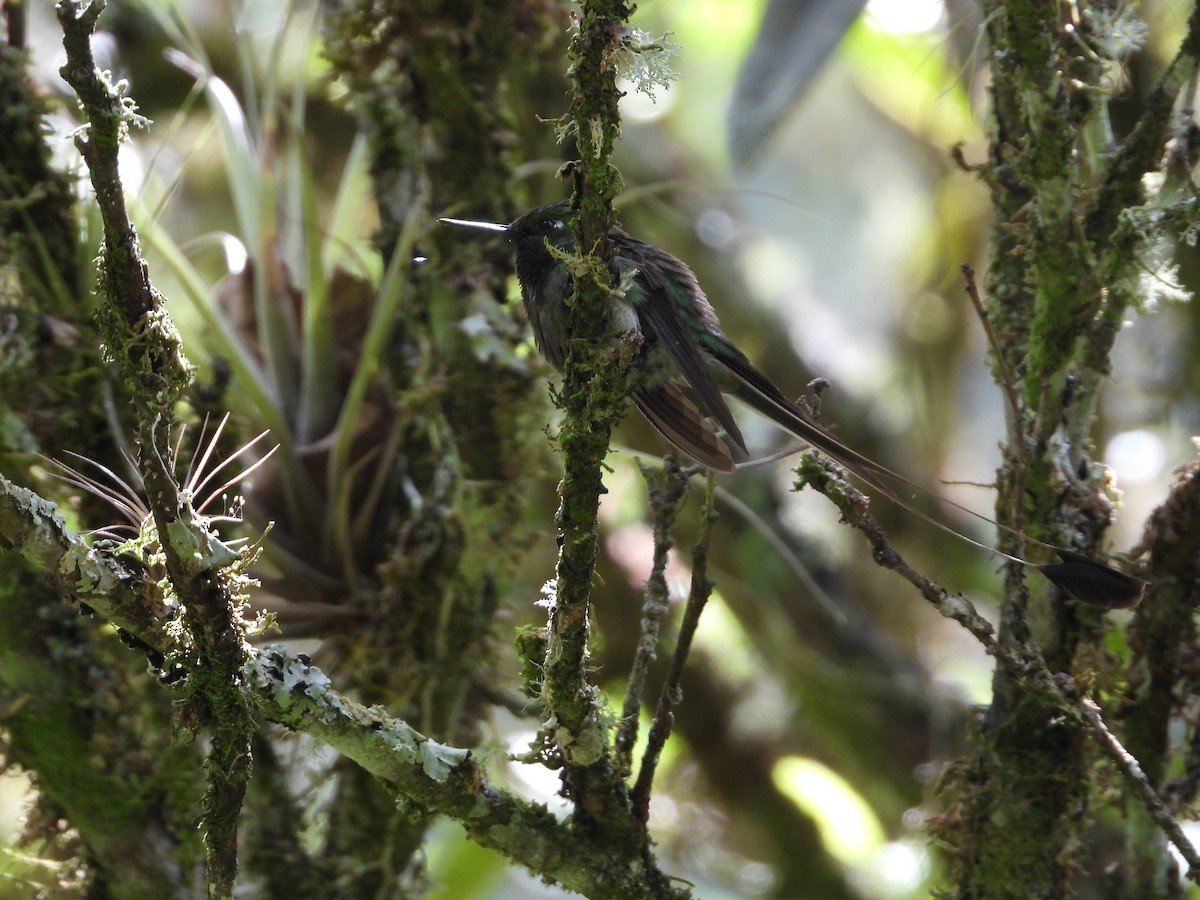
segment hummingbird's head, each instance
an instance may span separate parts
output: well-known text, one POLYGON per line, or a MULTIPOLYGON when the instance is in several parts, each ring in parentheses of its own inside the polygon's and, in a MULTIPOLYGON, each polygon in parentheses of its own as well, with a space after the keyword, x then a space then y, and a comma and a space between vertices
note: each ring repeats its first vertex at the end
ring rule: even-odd
POLYGON ((522 215, 507 227, 510 240, 519 247, 532 241, 541 249, 547 242, 557 250, 566 251, 574 249, 575 239, 571 223, 578 213, 571 206, 569 201, 561 200, 536 208, 522 215))
POLYGON ((568 254, 575 250, 576 243, 571 224, 578 214, 569 201, 563 200, 542 206, 525 213, 508 225, 480 221, 443 218, 438 221, 457 226, 505 234, 516 250, 516 272, 528 303, 536 303, 560 269, 563 273, 561 289, 567 290, 565 267, 550 249, 568 254))

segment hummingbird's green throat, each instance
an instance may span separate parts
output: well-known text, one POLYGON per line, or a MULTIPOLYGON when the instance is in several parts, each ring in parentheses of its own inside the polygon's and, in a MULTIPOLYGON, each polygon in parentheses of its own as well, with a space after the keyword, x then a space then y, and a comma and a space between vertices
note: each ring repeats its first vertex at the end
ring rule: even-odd
MULTIPOLYGON (((745 453, 745 441, 722 394, 730 394, 850 470, 864 482, 922 518, 929 518, 902 500, 888 482, 924 489, 844 445, 820 425, 803 405, 787 398, 721 331, 718 318, 690 268, 679 259, 614 227, 609 234, 614 249, 613 274, 629 283, 623 297, 614 300, 610 316, 612 331, 638 331, 643 341, 631 396, 640 411, 673 447, 710 468, 724 472, 735 469, 730 442, 745 453)), ((572 222, 577 213, 565 200, 529 210, 508 225, 450 218, 439 219, 444 223, 505 234, 515 248, 516 272, 538 349, 557 370, 563 369, 571 312, 568 301, 573 289, 568 267, 550 248, 565 254, 577 252, 572 222)), ((1083 601, 1109 609, 1136 605, 1147 583, 1085 556, 1020 535, 1059 554, 1061 563, 1039 565, 989 547, 985 548, 1038 570, 1065 591, 1083 601)), ((973 544, 978 542, 935 520, 937 527, 973 544)), ((991 523, 988 518, 941 497, 942 501, 991 523)))

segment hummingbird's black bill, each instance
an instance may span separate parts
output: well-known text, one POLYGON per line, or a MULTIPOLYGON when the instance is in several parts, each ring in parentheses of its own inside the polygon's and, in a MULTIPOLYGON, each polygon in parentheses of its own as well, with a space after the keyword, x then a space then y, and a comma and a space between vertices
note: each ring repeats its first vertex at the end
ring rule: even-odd
POLYGON ((438 222, 468 228, 486 231, 507 233, 510 229, 508 225, 496 223, 472 220, 465 220, 453 218, 439 218, 438 222))

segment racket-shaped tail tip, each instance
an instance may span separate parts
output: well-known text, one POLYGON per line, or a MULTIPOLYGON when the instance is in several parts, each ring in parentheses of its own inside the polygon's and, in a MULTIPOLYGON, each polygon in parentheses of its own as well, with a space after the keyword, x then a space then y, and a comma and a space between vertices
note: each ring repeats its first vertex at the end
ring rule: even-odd
POLYGON ((1134 607, 1140 602, 1150 582, 1122 572, 1108 565, 1068 550, 1055 549, 1063 562, 1036 566, 1038 570, 1051 582, 1081 602, 1104 609, 1121 609, 1134 607))

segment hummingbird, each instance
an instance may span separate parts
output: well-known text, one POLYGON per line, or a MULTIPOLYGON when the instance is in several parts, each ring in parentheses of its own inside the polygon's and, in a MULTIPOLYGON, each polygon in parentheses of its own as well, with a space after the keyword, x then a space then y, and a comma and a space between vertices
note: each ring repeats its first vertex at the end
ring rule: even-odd
MULTIPOLYGON (((614 282, 626 284, 625 292, 614 296, 610 317, 612 333, 637 332, 642 338, 630 397, 641 413, 672 447, 715 471, 728 472, 736 469, 730 444, 747 454, 745 440, 723 394, 736 397, 786 431, 817 449, 894 502, 956 537, 1038 571, 1069 594, 1086 603, 1110 610, 1138 604, 1148 583, 1084 555, 1014 532, 1020 537, 1056 552, 1061 562, 1041 565, 983 544, 930 517, 903 500, 889 482, 934 494, 842 443, 818 421, 804 403, 791 400, 724 335, 716 313, 689 266, 676 257, 615 227, 610 230, 614 282)), ((503 234, 515 248, 515 267, 524 305, 539 351, 557 371, 564 368, 572 309, 568 302, 573 290, 570 271, 562 256, 578 253, 573 223, 579 213, 564 199, 530 210, 508 224, 450 218, 438 219, 445 224, 503 234)), ((989 518, 940 496, 941 501, 1006 530, 989 518)))

